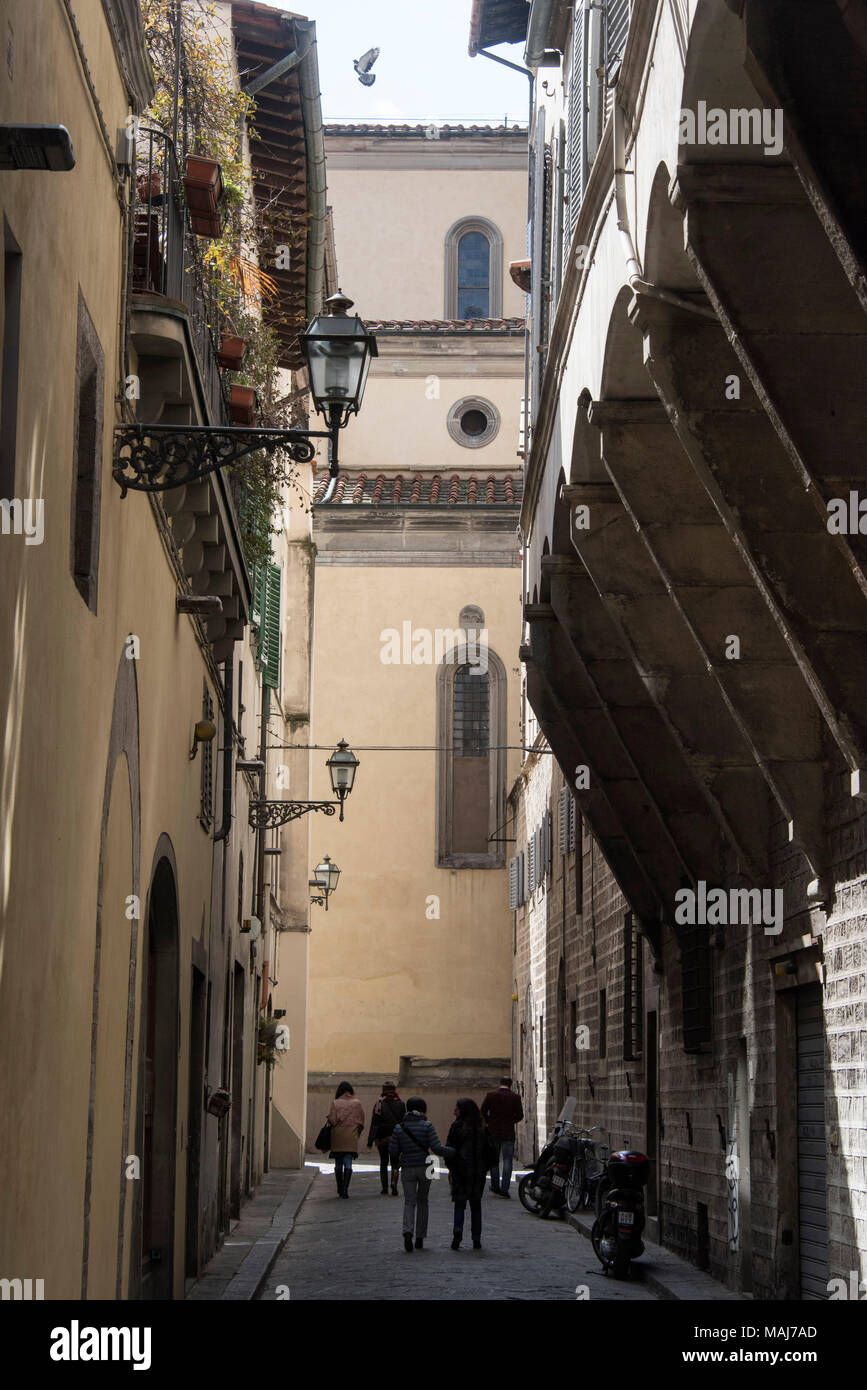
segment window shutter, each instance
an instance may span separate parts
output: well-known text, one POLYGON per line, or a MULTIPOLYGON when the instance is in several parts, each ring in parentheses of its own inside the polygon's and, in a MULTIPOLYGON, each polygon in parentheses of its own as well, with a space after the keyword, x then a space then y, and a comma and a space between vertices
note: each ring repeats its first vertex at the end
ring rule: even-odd
POLYGON ((258 562, 254 562, 248 567, 251 581, 251 604, 250 621, 252 629, 261 630, 264 599, 263 587, 265 580, 265 566, 258 562))
POLYGON ((569 815, 568 804, 569 790, 565 784, 560 788, 559 797, 558 830, 559 854, 566 855, 568 848, 568 819, 569 815))
POLYGON ((532 896, 536 886, 536 837, 534 833, 528 842, 527 847, 528 869, 528 896, 532 896))
POLYGON ((518 906, 518 881, 519 859, 517 855, 510 858, 509 867, 509 907, 513 910, 518 906))
POLYGON ((518 886, 518 905, 523 905, 526 901, 526 865, 524 852, 522 852, 519 857, 518 886))
POLYGON ((570 71, 567 122, 566 185, 568 195, 563 246, 564 272, 584 190, 585 141, 586 127, 585 38, 587 22, 587 12, 581 0, 576 0, 570 49, 570 71))
MULTIPOLYGON (((607 0, 605 19, 605 35, 604 62, 607 73, 615 57, 622 57, 624 51, 630 20, 631 0, 607 0)), ((613 91, 606 88, 604 111, 604 120, 607 120, 612 105, 613 91)))
POLYGON ((577 837, 576 833, 577 823, 577 809, 574 795, 570 791, 569 796, 569 833, 568 846, 570 851, 574 851, 576 848, 577 837))
POLYGON ((685 1052, 695 1053, 709 1050, 711 1041, 712 1015, 712 956, 706 925, 680 931, 680 944, 682 979, 682 1002, 683 1048, 685 1052))
POLYGON ((263 684, 275 689, 279 686, 281 620, 280 615, 281 581, 281 572, 278 566, 268 564, 264 569, 264 594, 261 629, 260 658, 263 669, 262 678, 263 684))
POLYGON ((553 871, 553 817, 550 810, 545 813, 544 827, 545 825, 545 839, 546 843, 545 852, 545 870, 547 875, 551 875, 553 871))

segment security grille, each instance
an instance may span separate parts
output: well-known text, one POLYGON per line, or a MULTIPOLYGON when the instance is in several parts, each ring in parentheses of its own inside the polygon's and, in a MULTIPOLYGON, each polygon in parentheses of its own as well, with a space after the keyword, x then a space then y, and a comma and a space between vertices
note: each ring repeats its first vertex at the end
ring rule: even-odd
POLYGON ((636 925, 631 912, 626 912, 623 937, 624 943, 624 1060, 637 1060, 641 1058, 643 1049, 643 938, 636 925))

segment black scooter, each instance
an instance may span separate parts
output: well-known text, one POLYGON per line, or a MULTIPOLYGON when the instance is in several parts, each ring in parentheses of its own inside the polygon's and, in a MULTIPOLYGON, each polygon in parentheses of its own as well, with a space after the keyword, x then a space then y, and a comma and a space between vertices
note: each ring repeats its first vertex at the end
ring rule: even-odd
POLYGON ((641 1239, 645 1223, 645 1206, 643 1190, 647 1183, 649 1174, 649 1161, 645 1154, 634 1151, 622 1150, 611 1154, 606 1165, 605 1188, 600 1190, 599 1214, 590 1234, 593 1246, 606 1274, 612 1269, 616 1279, 628 1279, 630 1261, 643 1253, 644 1245, 641 1239))

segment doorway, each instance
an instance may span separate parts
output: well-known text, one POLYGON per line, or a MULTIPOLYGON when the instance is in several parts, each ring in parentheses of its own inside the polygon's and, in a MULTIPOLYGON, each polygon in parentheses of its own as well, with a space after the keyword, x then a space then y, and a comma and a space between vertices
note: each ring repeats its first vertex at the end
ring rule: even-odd
POLYGON ((242 1187, 243 1078, 243 1051, 245 976, 243 968, 236 964, 234 970, 234 982, 232 1008, 232 1061, 231 1156, 230 1191, 230 1216, 234 1219, 240 1218, 242 1187))
POLYGON ((821 984, 798 987, 796 993, 797 1085, 797 1135, 800 1294, 803 1300, 828 1299, 828 1240, 826 1186, 825 1074, 824 1016, 821 984))
POLYGON ((142 1037, 144 1042, 141 1258, 141 1298, 151 1300, 171 1299, 173 1294, 176 1123, 178 1064, 178 915, 175 877, 169 859, 161 858, 152 879, 146 932, 142 1037))
POLYGON ((204 974, 194 966, 192 970, 190 1032, 190 1051, 186 1201, 186 1242, 185 1273, 188 1278, 197 1278, 199 1271, 199 1230, 198 1226, 200 1170, 205 1064, 205 1032, 206 994, 204 974))

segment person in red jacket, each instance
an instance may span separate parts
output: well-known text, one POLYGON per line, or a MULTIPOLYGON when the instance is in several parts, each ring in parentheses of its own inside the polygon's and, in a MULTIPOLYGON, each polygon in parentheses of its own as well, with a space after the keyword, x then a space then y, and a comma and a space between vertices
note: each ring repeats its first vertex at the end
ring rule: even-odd
POLYGON ((513 1164, 515 1133, 515 1125, 523 1119, 523 1110, 520 1098, 512 1089, 512 1078, 501 1078, 498 1089, 487 1094, 481 1108, 481 1113, 491 1137, 497 1147, 498 1157, 491 1169, 491 1192, 508 1198, 513 1164))

